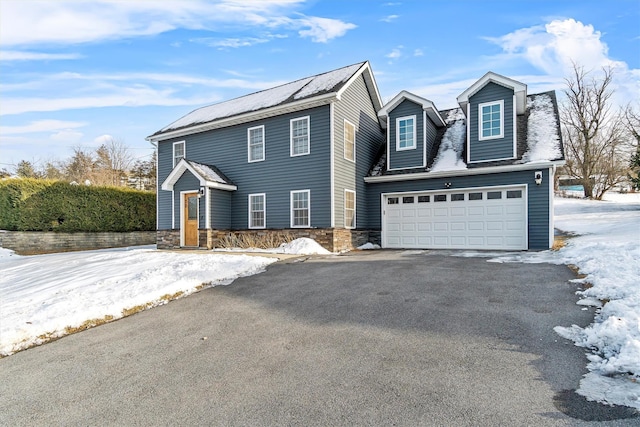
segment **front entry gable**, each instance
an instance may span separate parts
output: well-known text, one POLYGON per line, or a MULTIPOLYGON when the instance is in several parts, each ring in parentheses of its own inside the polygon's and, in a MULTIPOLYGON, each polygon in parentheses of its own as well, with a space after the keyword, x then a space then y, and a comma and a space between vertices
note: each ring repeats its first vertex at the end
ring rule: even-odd
POLYGON ((168 191, 173 191, 175 185, 185 172, 190 172, 199 182, 200 187, 212 188, 229 191, 236 191, 238 187, 219 170, 215 166, 202 164, 182 158, 171 172, 162 184, 161 189, 168 191))

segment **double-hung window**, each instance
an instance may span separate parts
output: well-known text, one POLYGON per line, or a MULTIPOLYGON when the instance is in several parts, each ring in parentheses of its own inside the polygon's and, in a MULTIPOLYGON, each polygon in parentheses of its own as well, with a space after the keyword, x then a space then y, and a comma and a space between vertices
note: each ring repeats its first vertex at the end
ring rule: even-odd
POLYGON ((181 159, 185 157, 186 153, 185 150, 185 141, 180 141, 182 142, 175 142, 173 145, 173 167, 175 167, 181 159))
POLYGON ((251 162, 263 161, 265 158, 265 133, 264 126, 256 126, 248 129, 248 161, 251 162))
POLYGON ((266 196, 263 192, 262 194, 250 194, 248 202, 249 206, 249 229, 260 229, 266 227, 266 196))
POLYGON ((416 149, 416 116, 409 116, 405 117, 396 118, 396 150, 399 151, 412 149, 416 149))
POLYGON ((344 122, 344 158, 348 160, 355 161, 355 126, 351 123, 346 120, 344 122))
POLYGON ((290 120, 290 156, 297 156, 309 154, 310 150, 310 131, 309 126, 310 120, 308 116, 306 117, 298 118, 290 120))
POLYGON ((502 138, 504 137, 504 102, 502 101, 494 102, 482 103, 478 105, 479 117, 479 140, 502 138))
POLYGON ((291 228, 310 227, 310 190, 303 190, 299 191, 291 191, 291 228))
POLYGON ((356 228, 356 192, 349 190, 345 190, 344 203, 344 214, 345 228, 356 228))

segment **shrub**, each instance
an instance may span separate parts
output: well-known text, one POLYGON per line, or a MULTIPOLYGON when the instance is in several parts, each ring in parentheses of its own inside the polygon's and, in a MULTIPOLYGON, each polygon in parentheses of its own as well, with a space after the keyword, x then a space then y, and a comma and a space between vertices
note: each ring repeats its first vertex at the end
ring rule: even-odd
POLYGON ((65 182, 27 179, 9 179, 0 181, 0 228, 15 231, 103 232, 155 231, 155 194, 124 188, 71 185, 65 182))

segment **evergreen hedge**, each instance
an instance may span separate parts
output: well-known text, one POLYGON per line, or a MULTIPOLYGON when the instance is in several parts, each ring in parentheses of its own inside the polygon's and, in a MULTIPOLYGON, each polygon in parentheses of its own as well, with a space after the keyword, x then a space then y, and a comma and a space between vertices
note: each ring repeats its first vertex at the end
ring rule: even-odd
POLYGON ((152 231, 156 229, 156 194, 127 188, 72 185, 67 182, 30 179, 5 179, 0 181, 0 229, 12 231, 103 232, 152 231))

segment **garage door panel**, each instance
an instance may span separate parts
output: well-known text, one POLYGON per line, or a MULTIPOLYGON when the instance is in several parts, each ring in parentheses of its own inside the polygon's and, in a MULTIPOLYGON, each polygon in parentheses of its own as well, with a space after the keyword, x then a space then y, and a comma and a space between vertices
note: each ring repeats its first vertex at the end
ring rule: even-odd
POLYGON ((445 222, 435 222, 433 225, 433 231, 438 232, 445 232, 449 230, 449 223, 445 222))
POLYGON ((458 249, 508 249, 513 250, 526 249, 527 243, 526 210, 526 187, 495 187, 484 189, 409 193, 392 197, 401 202, 389 204, 385 199, 385 207, 383 229, 385 247, 410 248, 458 249), (513 197, 514 193, 521 197, 513 197))
POLYGON ((465 222, 451 222, 450 225, 450 230, 453 231, 465 231, 467 227, 465 222))

